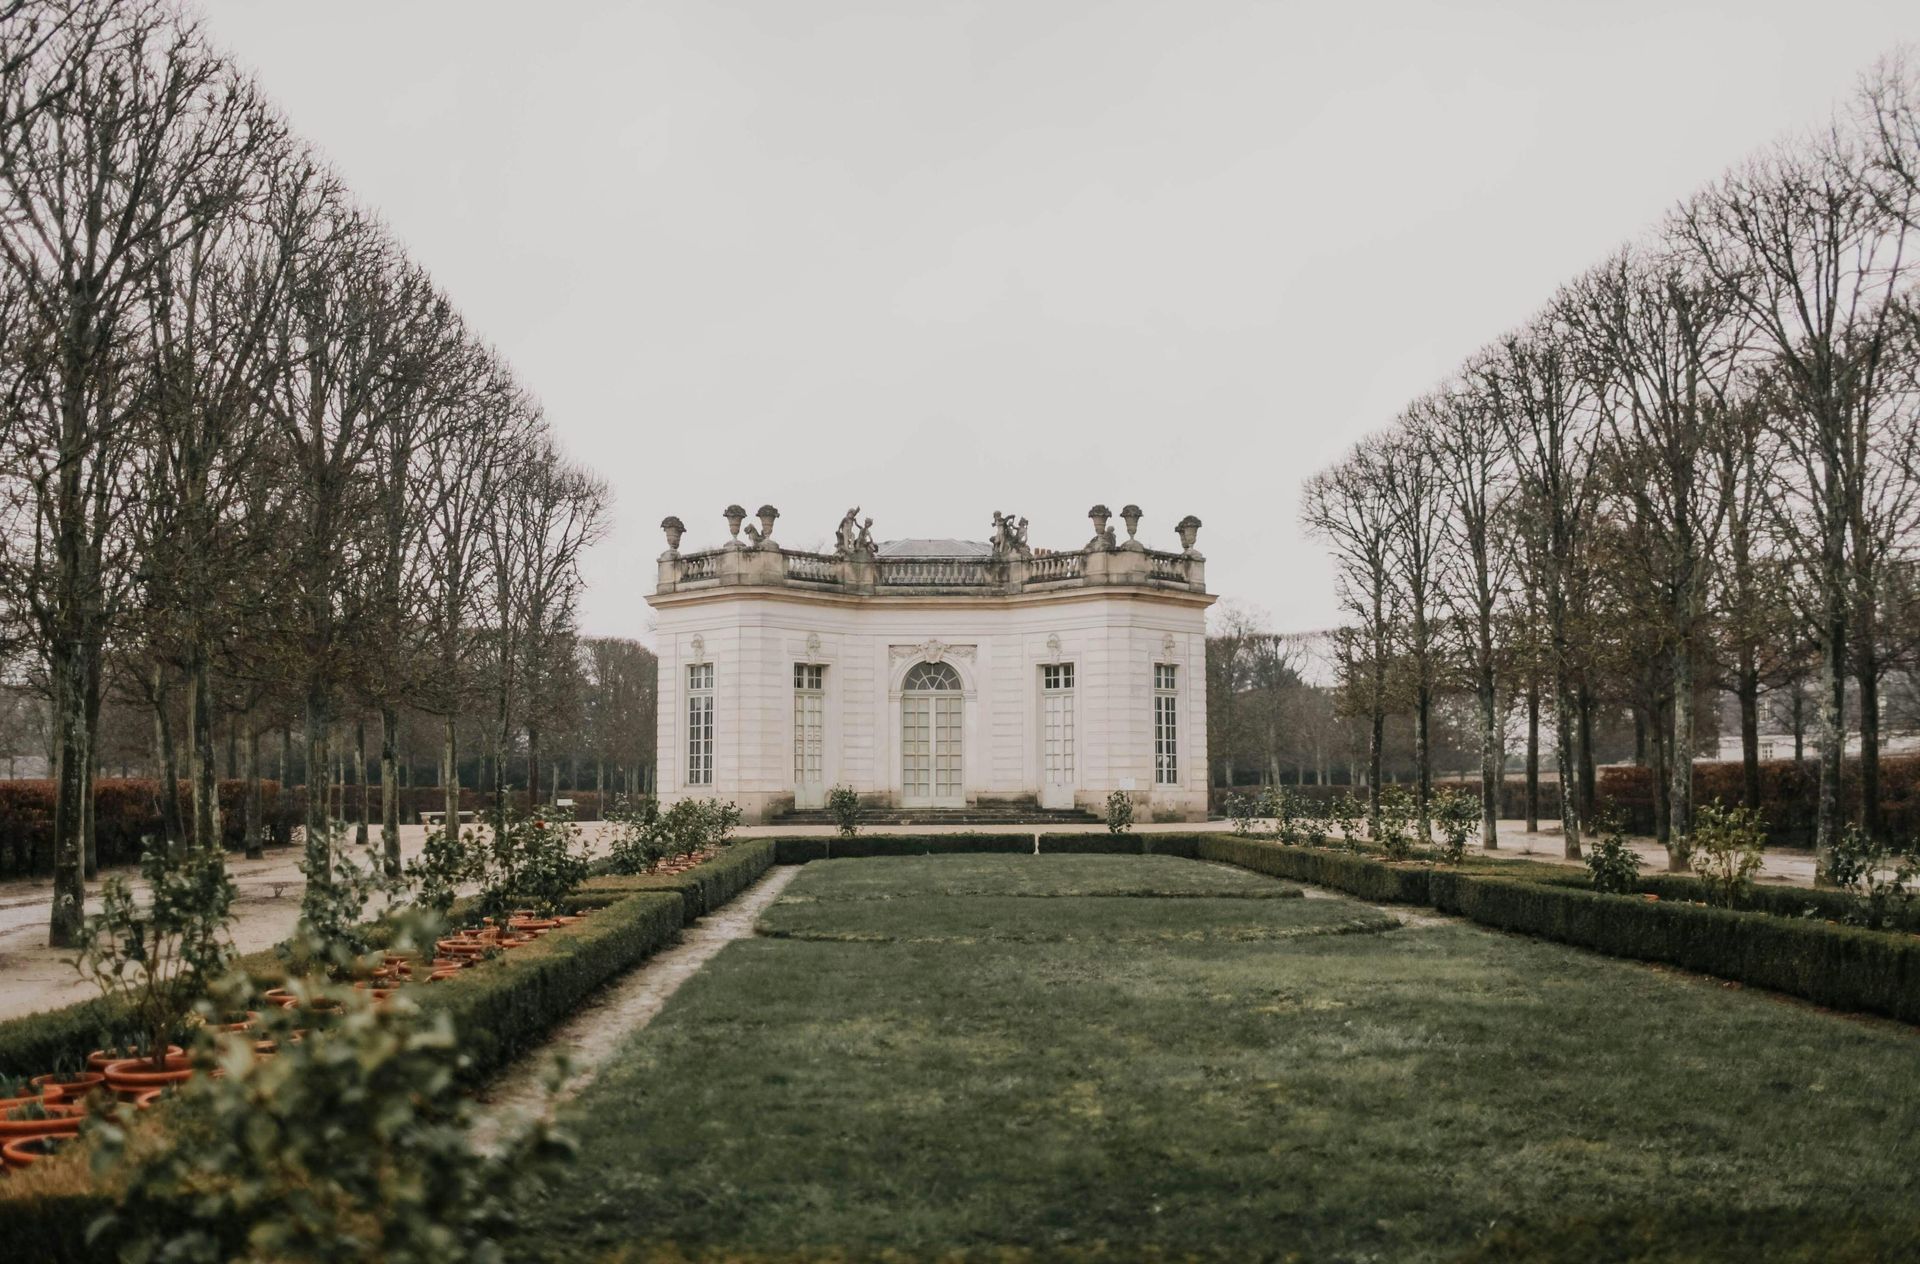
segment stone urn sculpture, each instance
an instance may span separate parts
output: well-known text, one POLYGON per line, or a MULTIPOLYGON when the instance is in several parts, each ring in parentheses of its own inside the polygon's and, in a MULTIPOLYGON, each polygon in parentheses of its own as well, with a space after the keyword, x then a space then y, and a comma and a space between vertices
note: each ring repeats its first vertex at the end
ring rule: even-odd
POLYGON ((1109 509, 1103 504, 1096 504, 1087 512, 1094 525, 1094 538, 1089 547, 1099 549, 1112 547, 1107 524, 1112 515, 1109 509))
POLYGON ((756 515, 761 525, 761 538, 759 542, 760 547, 775 547, 773 540, 774 521, 780 516, 778 510, 769 504, 763 504, 758 510, 756 515))
POLYGON ((728 524, 731 537, 731 547, 740 547, 739 534, 741 526, 747 515, 743 507, 737 504, 730 504, 723 513, 728 524))
POLYGON ((685 530, 683 522, 675 516, 668 516, 662 520, 660 525, 666 537, 669 554, 677 554, 685 530))
POLYGON ((1202 525, 1201 520, 1193 515, 1186 515, 1176 526, 1177 533, 1184 551, 1192 552, 1195 546, 1198 531, 1202 525))
POLYGON ((1136 543, 1138 525, 1143 515, 1140 507, 1135 504, 1125 505, 1119 515, 1125 524, 1129 537, 1127 542, 1130 546, 1136 543))

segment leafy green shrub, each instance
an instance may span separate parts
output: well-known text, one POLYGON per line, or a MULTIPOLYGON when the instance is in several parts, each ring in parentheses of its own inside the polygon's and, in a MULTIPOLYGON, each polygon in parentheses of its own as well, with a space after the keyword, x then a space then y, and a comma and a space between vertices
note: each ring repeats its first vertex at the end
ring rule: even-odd
POLYGON ((406 867, 406 881, 417 903, 445 918, 452 909, 461 886, 477 877, 479 857, 479 840, 473 831, 460 832, 452 822, 428 832, 422 850, 406 867))
POLYGON ((1691 840, 1692 848, 1691 867, 1708 887, 1714 902, 1731 909, 1751 887, 1753 876, 1762 866, 1765 829, 1758 812, 1745 807, 1728 808, 1717 801, 1697 808, 1691 840))
POLYGON ((1233 830, 1236 835, 1244 837, 1251 835, 1255 821, 1261 818, 1260 801, 1252 796, 1233 794, 1226 798, 1224 806, 1226 815, 1233 822, 1233 830))
POLYGON ((1261 813, 1274 821, 1274 837, 1283 844, 1297 845, 1306 840, 1300 813, 1301 805, 1298 797, 1282 786, 1275 784, 1264 788, 1261 798, 1261 813))
MULTIPOLYGON (((130 1110, 92 1123, 96 1172, 122 1169, 125 1189, 91 1231, 94 1244, 127 1259, 218 1264, 227 1260, 436 1262, 450 1259, 501 1260, 495 1240, 510 1221, 508 1210, 540 1163, 572 1151, 545 1120, 489 1156, 476 1149, 469 1131, 474 1113, 456 1078, 459 1043, 447 1014, 423 1014, 405 999, 375 1006, 360 991, 298 986, 302 1006, 263 1015, 258 1030, 203 1038, 196 1057, 217 1064, 223 1076, 196 1075, 175 1094, 167 1123, 175 1144, 130 1145, 130 1110), (256 1057, 251 1042, 262 1037, 277 1041, 273 1057, 256 1057), (315 1021, 319 1002, 338 1011, 324 1024, 315 1021)), ((244 1005, 252 985, 242 975, 217 989, 225 1005, 244 1005)))
POLYGON ((368 845, 365 864, 356 861, 345 843, 345 826, 337 822, 330 824, 329 861, 324 868, 315 867, 303 857, 299 867, 307 880, 296 934, 284 956, 296 971, 303 972, 317 961, 339 976, 351 973, 354 962, 379 948, 367 910, 375 895, 391 892, 395 887, 384 875, 383 861, 374 844, 368 845))
POLYGON ((854 837, 858 831, 859 795, 851 786, 835 786, 828 792, 827 805, 836 822, 839 834, 843 837, 854 837))
POLYGON ((1480 824, 1480 803, 1478 797, 1453 788, 1446 788, 1438 791, 1431 799, 1431 816, 1441 835, 1435 847, 1435 859, 1445 864, 1459 864, 1465 859, 1468 839, 1480 824))
POLYGON ((727 845, 743 816, 735 804, 714 799, 682 799, 660 816, 659 827, 668 856, 691 855, 707 848, 727 845))
POLYGON ((478 909, 499 921, 524 908, 542 915, 551 914, 587 878, 588 866, 578 826, 565 811, 525 816, 508 811, 503 827, 492 831, 480 850, 478 909))
POLYGON ((1908 924, 1916 879, 1920 879, 1920 861, 1909 855, 1903 855, 1872 837, 1855 824, 1846 827, 1821 867, 1821 877, 1857 900, 1857 908, 1850 910, 1847 920, 1875 928, 1898 928, 1908 924))
POLYGON ((1627 843, 1625 833, 1617 816, 1611 816, 1599 823, 1600 828, 1592 839, 1585 858, 1593 889, 1602 893, 1625 894, 1633 891, 1638 881, 1638 872, 1643 862, 1627 843))
POLYGON ((1327 806, 1327 817, 1329 825, 1339 830, 1342 844, 1350 845, 1357 841, 1363 816, 1360 806, 1352 794, 1341 792, 1330 797, 1327 806))
POLYGON ((643 795, 636 798, 621 796, 609 810, 607 819, 617 825, 609 856, 609 870, 617 874, 634 875, 646 873, 665 855, 665 843, 660 831, 658 800, 652 796, 643 795))
POLYGON ((1413 819, 1413 804, 1411 798, 1404 789, 1396 786, 1388 788, 1381 793, 1379 810, 1371 831, 1372 839, 1392 860, 1404 860, 1412 856, 1413 838, 1410 827, 1413 819))
POLYGON ((102 885, 100 910, 83 921, 77 965, 82 975, 98 986, 109 1007, 128 1017, 149 1055, 164 1051, 210 980, 224 971, 233 951, 228 929, 235 892, 219 849, 188 842, 172 849, 153 845, 141 859, 141 874, 149 890, 146 903, 139 903, 125 877, 110 877, 102 885))
POLYGON ((1108 795, 1105 806, 1107 827, 1112 834, 1123 834, 1131 831, 1134 821, 1134 806, 1130 795, 1127 791, 1116 789, 1108 795))

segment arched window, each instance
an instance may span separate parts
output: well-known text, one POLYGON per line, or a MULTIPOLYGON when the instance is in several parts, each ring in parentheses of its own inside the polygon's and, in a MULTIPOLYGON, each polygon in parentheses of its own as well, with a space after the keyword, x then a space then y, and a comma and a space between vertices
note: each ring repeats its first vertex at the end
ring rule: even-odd
POLYGON ((910 669, 903 682, 903 691, 962 691, 961 679, 953 667, 944 663, 919 662, 910 669))

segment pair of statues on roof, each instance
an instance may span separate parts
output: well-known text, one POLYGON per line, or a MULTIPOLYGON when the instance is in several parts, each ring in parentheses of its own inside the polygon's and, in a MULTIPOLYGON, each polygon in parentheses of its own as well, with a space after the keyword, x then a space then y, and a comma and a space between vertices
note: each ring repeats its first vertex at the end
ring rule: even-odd
POLYGON ((872 556, 877 554, 877 545, 871 534, 873 519, 870 515, 862 521, 859 516, 861 509, 857 506, 847 510, 836 531, 836 553, 846 556, 861 554, 872 556))

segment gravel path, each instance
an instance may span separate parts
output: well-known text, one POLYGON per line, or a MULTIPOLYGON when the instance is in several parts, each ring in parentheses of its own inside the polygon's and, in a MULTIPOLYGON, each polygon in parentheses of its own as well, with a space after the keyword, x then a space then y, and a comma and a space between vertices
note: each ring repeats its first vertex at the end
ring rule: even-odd
POLYGON ((473 1131, 476 1145, 490 1151, 503 1137, 524 1129, 546 1110, 553 1054, 564 1054, 569 1064, 568 1077, 559 1088, 558 1101, 568 1100, 588 1086, 629 1035, 644 1028, 682 985, 729 943, 752 935, 758 917, 799 873, 801 865, 776 865, 753 886, 718 911, 685 929, 679 941, 600 993, 551 1033, 548 1040, 495 1079, 481 1094, 482 1111, 473 1131))
MULTIPOLYGON (((0 1020, 95 997, 97 991, 76 972, 73 950, 48 948, 52 880, 43 878, 0 882, 0 1020)), ((237 888, 230 931, 238 952, 262 951, 287 938, 295 926, 305 885, 299 870, 301 848, 297 845, 271 848, 261 860, 247 860, 229 852, 228 871, 237 888)), ((402 860, 411 860, 423 846, 428 829, 419 825, 401 825, 402 860)), ((608 840, 607 825, 595 822, 581 825, 589 853, 599 855, 608 840)), ((110 874, 129 878, 138 899, 146 894, 134 866, 110 869, 110 874)), ((100 882, 88 883, 88 912, 97 911, 100 882)))

